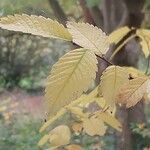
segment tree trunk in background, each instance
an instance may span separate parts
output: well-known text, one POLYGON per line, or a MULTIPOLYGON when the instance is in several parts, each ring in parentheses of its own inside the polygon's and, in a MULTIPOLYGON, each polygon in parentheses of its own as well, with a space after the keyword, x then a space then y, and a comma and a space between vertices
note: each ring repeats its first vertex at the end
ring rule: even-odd
MULTIPOLYGON (((140 27, 142 21, 144 17, 142 10, 144 4, 144 0, 118 0, 120 1, 114 0, 103 0, 102 11, 103 9, 104 21, 104 28, 107 33, 109 33, 118 27, 128 25, 126 26, 133 27, 140 27)), ((135 106, 129 109, 121 108, 118 107, 117 115, 123 126, 123 132, 121 133, 117 133, 117 150, 134 150, 138 144, 136 135, 132 134, 131 130, 130 129, 130 125, 132 122, 136 123, 140 123, 145 122, 144 107, 143 102, 140 102, 135 106)), ((139 54, 139 49, 140 49, 135 40, 130 41, 125 47, 123 51, 122 51, 115 57, 114 62, 116 65, 120 65, 131 66, 137 67, 137 63, 139 54)), ((140 149, 142 149, 141 146, 140 149)))
POLYGON ((62 23, 65 27, 66 26, 67 18, 66 14, 65 13, 59 4, 57 0, 48 0, 51 7, 53 11, 55 16, 58 20, 61 24, 62 23))
POLYGON ((87 22, 91 24, 96 25, 90 11, 86 4, 86 0, 79 0, 81 8, 82 8, 84 16, 85 22, 87 22))
MULTIPOLYGON (((117 28, 126 25, 130 27, 140 27, 142 21, 144 17, 142 10, 145 0, 102 0, 100 6, 96 6, 89 8, 88 8, 86 4, 86 0, 79 0, 83 13, 84 16, 86 21, 95 25, 102 28, 106 33, 110 33, 111 32, 117 28)), ((144 107, 143 102, 140 102, 135 106, 129 109, 122 108, 118 107, 117 115, 123 126, 123 131, 122 133, 118 133, 116 134, 117 150, 136 150, 135 146, 139 145, 138 144, 136 135, 133 134, 130 129, 130 125, 132 122, 136 123, 140 123, 145 122, 144 107)), ((122 51, 117 54, 113 61, 115 63, 113 64, 124 66, 122 65, 128 66, 132 66, 137 67, 137 63, 139 55, 139 50, 140 50, 139 46, 135 40, 133 40, 127 44, 122 51)), ((49 1, 54 12, 59 21, 61 21, 64 25, 67 19, 67 18, 65 14, 61 8, 56 0, 49 0, 49 1)), ((97 76, 97 83, 99 83, 100 75, 102 71, 106 68, 108 64, 102 60, 98 59, 99 63, 99 72, 97 76)), ((113 46, 112 49, 104 56, 109 58, 111 53, 113 49, 113 46)))

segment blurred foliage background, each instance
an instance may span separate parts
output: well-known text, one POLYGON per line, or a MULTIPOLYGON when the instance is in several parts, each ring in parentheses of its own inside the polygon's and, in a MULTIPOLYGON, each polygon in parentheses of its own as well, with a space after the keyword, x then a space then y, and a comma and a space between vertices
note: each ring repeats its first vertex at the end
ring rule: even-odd
MULTIPOLYGON (((59 57, 63 55, 70 47, 68 43, 62 41, 24 34, 14 32, 10 32, 5 30, 0 30, 0 150, 40 150, 37 144, 42 135, 38 131, 43 122, 44 118, 44 114, 42 108, 42 102, 43 98, 39 92, 43 94, 43 89, 45 84, 45 80, 50 70, 52 65, 57 61, 59 57)), ((54 16, 49 3, 48 0, 0 0, 0 16, 5 16, 11 14, 18 13, 23 14, 21 13, 40 15, 47 17, 55 18, 54 16)), ((65 8, 69 7, 67 12, 70 13, 71 9, 69 10, 71 4, 68 0, 68 3, 64 5, 65 8)))
MULTIPOLYGON (((58 59, 62 55, 71 48, 69 43, 53 39, 44 38, 20 33, 12 32, 0 29, 0 150, 40 150, 37 144, 42 135, 39 134, 38 130, 42 123, 44 119, 44 111, 42 107, 42 103, 43 97, 41 97, 41 92, 43 96, 44 90, 45 80, 52 66, 58 59), (29 107, 33 108, 33 112, 28 109, 29 107), (35 103, 39 105, 37 107, 35 110, 35 103), (30 107, 28 103, 31 103, 30 107)), ((22 13, 40 15, 54 19, 54 13, 51 8, 48 0, 0 0, 0 16, 4 16, 17 13, 22 14, 22 13)), ((95 148, 97 144, 101 144, 103 150, 115 150, 115 146, 116 142, 113 135, 114 131, 110 130, 101 140, 97 137, 92 138, 90 137, 84 136, 82 140, 87 150, 91 150, 95 145, 95 148)), ((60 4, 65 11, 66 14, 70 20, 83 20, 83 13, 79 3, 77 0, 59 0, 60 4)), ((137 124, 132 124, 131 128, 139 137, 139 144, 141 144, 145 141, 150 139, 150 133, 149 129, 150 125, 150 121, 148 117, 148 123, 142 126, 137 124)), ((144 7, 145 18, 143 22, 142 26, 149 28, 150 26, 150 0, 147 0, 144 7)), ((93 7, 101 4, 101 0, 86 0, 87 7, 93 8, 93 7)), ((147 63, 143 58, 142 54, 139 63, 139 67, 144 70, 147 63)), ((73 139, 78 141, 82 138, 74 136, 73 139)), ((146 112, 147 116, 150 115, 149 109, 147 107, 146 112)))
MULTIPOLYGON (((68 43, 65 43, 61 41, 48 39, 30 35, 28 35, 0 30, 1 35, 0 38, 0 43, 1 47, 0 54, 0 90, 7 89, 15 87, 19 87, 23 89, 30 90, 35 89, 42 88, 44 84, 43 79, 45 79, 52 65, 60 56, 64 54, 65 51, 69 49, 68 43)), ((0 15, 3 16, 10 14, 19 13, 24 13, 31 14, 42 15, 46 17, 50 17, 53 16, 50 6, 47 0, 42 1, 40 0, 6 0, 2 0, 0 3, 0 15)), ((69 7, 66 4, 65 7, 69 7)))

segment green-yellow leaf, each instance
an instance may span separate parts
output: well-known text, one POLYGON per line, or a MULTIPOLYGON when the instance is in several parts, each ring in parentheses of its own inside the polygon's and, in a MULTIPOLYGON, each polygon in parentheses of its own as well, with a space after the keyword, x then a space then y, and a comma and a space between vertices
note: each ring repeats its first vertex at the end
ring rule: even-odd
POLYGON ((15 16, 9 15, 6 17, 4 17, 0 18, 0 27, 4 29, 15 31, 19 31, 25 33, 29 33, 35 35, 37 35, 45 37, 50 37, 54 38, 63 39, 69 41, 73 40, 72 39, 71 35, 65 27, 61 24, 56 21, 54 21, 49 18, 45 18, 41 16, 37 16, 33 15, 30 16, 25 14, 20 15, 18 14, 13 15, 15 16))
POLYGON ((140 70, 133 67, 125 67, 127 70, 130 77, 135 78, 140 76, 144 76, 144 72, 140 71, 140 70))
POLYGON ((143 97, 145 101, 147 103, 149 103, 150 101, 150 93, 146 93, 146 95, 145 93, 143 97))
POLYGON ((40 129, 40 132, 42 132, 54 122, 67 112, 67 110, 63 108, 61 108, 57 114, 55 116, 51 117, 50 118, 47 122, 46 121, 40 129))
POLYGON ((65 147, 67 150, 84 150, 80 145, 74 144, 72 144, 65 147))
POLYGON ((93 50, 96 54, 101 55, 106 53, 109 47, 109 45, 107 41, 107 37, 106 35, 101 29, 87 23, 82 23, 68 22, 67 25, 68 29, 71 34, 73 38, 73 42, 84 48, 88 49, 93 50))
POLYGON ((71 113, 77 115, 75 116, 82 120, 83 118, 88 117, 88 114, 87 113, 83 113, 83 109, 82 109, 78 107, 70 107, 69 110, 71 113))
POLYGON ((106 130, 107 127, 105 126, 103 121, 101 119, 92 117, 91 118, 87 118, 83 119, 83 126, 84 130, 88 135, 92 136, 96 135, 103 136, 105 134, 106 130))
POLYGON ((48 142, 49 138, 49 134, 48 136, 47 134, 43 136, 39 142, 38 145, 41 146, 48 142))
POLYGON ((125 104, 127 108, 131 107, 135 105, 141 100, 145 93, 149 93, 150 91, 150 80, 149 78, 145 76, 141 76, 131 80, 127 83, 122 86, 119 91, 116 98, 117 98, 118 103, 125 104))
MULTIPOLYGON (((42 132, 54 122, 59 118, 66 113, 67 113, 67 110, 72 111, 72 113, 74 112, 75 114, 76 109, 77 108, 73 107, 79 105, 81 107, 85 106, 87 104, 96 100, 97 102, 97 99, 95 98, 98 94, 98 87, 95 88, 95 89, 88 94, 84 94, 79 97, 79 98, 74 101, 73 101, 68 105, 63 108, 60 109, 57 113, 57 114, 49 118, 43 125, 40 129, 40 132, 42 132)), ((104 101, 100 102, 102 101, 98 102, 101 104, 102 107, 104 105, 104 101)))
POLYGON ((97 60, 95 54, 91 51, 86 49, 80 48, 81 49, 76 49, 71 51, 65 55, 61 58, 59 60, 53 67, 51 73, 51 74, 48 78, 47 82, 45 98, 46 105, 50 114, 51 115, 55 114, 58 110, 68 104, 72 101, 76 99, 85 91, 86 91, 96 76, 97 66, 97 60))
POLYGON ((98 118, 100 119, 104 121, 104 122, 112 127, 117 130, 120 131, 122 130, 122 126, 118 120, 113 116, 106 112, 100 112, 96 113, 96 116, 100 117, 98 118))
POLYGON ((141 38, 140 45, 141 43, 142 50, 146 58, 150 55, 150 30, 146 29, 138 29, 136 33, 138 37, 139 36, 141 38))
POLYGON ((106 101, 107 105, 109 106, 111 110, 113 110, 115 105, 116 100, 115 98, 119 88, 123 85, 122 84, 126 83, 128 80, 128 75, 127 71, 123 67, 115 66, 111 66, 107 68, 103 73, 101 77, 101 83, 100 83, 102 95, 106 101))
POLYGON ((150 30, 149 29, 145 29, 141 28, 139 30, 138 28, 136 34, 138 35, 142 35, 143 37, 143 35, 147 37, 150 37, 150 30))
POLYGON ((97 103, 101 108, 105 108, 106 106, 106 100, 102 97, 98 97, 96 98, 95 99, 95 100, 97 103))
POLYGON ((122 27, 112 32, 108 37, 108 39, 109 43, 113 43, 117 44, 130 30, 127 26, 123 27, 122 27))
POLYGON ((61 125, 59 126, 58 126, 52 130, 50 131, 49 135, 50 143, 54 146, 61 146, 66 145, 70 143, 71 133, 69 127, 65 125, 61 125))
POLYGON ((98 94, 98 86, 96 88, 89 93, 88 94, 82 94, 81 97, 78 99, 80 101, 79 106, 83 107, 84 106, 92 102, 95 101, 95 98, 97 97, 98 94), (79 99, 80 99, 80 100, 79 99))
POLYGON ((74 122, 71 127, 73 131, 73 132, 77 134, 82 132, 83 126, 84 125, 80 122, 74 122))

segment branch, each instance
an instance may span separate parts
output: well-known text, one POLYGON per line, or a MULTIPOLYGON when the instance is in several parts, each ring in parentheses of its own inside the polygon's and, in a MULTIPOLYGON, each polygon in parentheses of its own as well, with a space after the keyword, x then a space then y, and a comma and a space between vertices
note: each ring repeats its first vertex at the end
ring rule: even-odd
POLYGON ((96 54, 95 54, 97 57, 103 60, 109 64, 110 65, 115 65, 113 63, 109 61, 103 56, 102 57, 96 54))
POLYGON ((143 19, 144 19, 144 13, 142 11, 143 7, 145 3, 145 0, 124 0, 126 4, 129 14, 129 18, 128 25, 131 27, 140 27, 143 19))
POLYGON ((110 18, 111 4, 111 1, 109 0, 103 0, 102 3, 102 8, 104 23, 104 30, 106 33, 110 33, 111 29, 110 18))
POLYGON ((67 17, 63 10, 59 4, 57 0, 49 0, 50 5, 54 13, 56 18, 57 18, 59 22, 63 24, 65 26, 66 26, 67 18, 67 17))
POLYGON ((90 11, 86 5, 86 1, 84 0, 79 0, 81 8, 82 8, 85 20, 87 22, 91 24, 95 25, 95 23, 93 18, 90 12, 90 11))
POLYGON ((124 9, 122 18, 118 24, 118 28, 123 26, 127 24, 129 19, 129 13, 127 7, 125 3, 123 3, 123 9, 124 7, 123 11, 124 9))
POLYGON ((90 8, 90 11, 94 21, 96 24, 96 26, 101 27, 103 30, 103 16, 101 11, 98 6, 93 6, 95 7, 90 8))

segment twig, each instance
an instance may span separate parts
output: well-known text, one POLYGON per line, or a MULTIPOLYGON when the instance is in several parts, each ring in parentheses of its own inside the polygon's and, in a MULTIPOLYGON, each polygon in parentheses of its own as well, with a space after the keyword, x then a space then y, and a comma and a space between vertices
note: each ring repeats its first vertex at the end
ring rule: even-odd
POLYGON ((117 47, 113 53, 110 58, 110 60, 112 60, 116 54, 120 51, 123 46, 132 39, 136 37, 136 35, 134 34, 132 35, 123 41, 123 43, 122 43, 117 47))
POLYGON ((100 56, 96 54, 95 54, 97 57, 103 60, 109 64, 110 65, 115 65, 113 63, 107 60, 104 56, 100 56))
MULTIPOLYGON (((150 62, 150 56, 149 54, 148 59, 147 67, 145 73, 146 74, 148 74, 149 70, 150 62)), ((150 50, 149 44, 145 37, 143 37, 148 47, 149 52, 150 50)))

